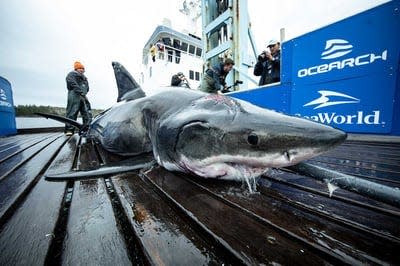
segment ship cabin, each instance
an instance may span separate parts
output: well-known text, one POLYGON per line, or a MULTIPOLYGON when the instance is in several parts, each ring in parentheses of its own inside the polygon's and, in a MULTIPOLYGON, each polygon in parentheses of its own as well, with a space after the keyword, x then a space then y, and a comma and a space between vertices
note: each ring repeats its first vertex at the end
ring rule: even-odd
POLYGON ((140 82, 147 94, 150 95, 157 93, 165 87, 171 85, 171 77, 181 71, 187 79, 188 85, 191 89, 199 89, 203 67, 202 52, 203 54, 201 38, 189 33, 182 33, 165 26, 158 26, 144 46, 143 51, 143 56, 142 60, 143 68, 141 73, 140 82), (155 52, 151 52, 152 46, 155 46, 155 52))

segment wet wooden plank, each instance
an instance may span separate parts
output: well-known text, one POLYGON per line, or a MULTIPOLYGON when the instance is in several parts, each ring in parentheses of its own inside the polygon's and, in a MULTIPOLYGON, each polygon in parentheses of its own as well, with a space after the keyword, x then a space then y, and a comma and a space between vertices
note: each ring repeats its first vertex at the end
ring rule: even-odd
POLYGON ((32 138, 33 137, 24 136, 26 137, 18 136, 14 136, 14 138, 10 137, 5 138, 7 137, 0 138, 0 153, 7 150, 12 148, 19 144, 16 143, 18 143, 22 144, 31 140, 32 138))
POLYGON ((39 141, 35 141, 34 144, 30 147, 20 152, 5 160, 0 163, 0 180, 3 180, 9 174, 28 161, 38 153, 45 147, 50 143, 56 139, 61 134, 55 134, 57 135, 49 136, 39 141))
POLYGON ((40 173, 45 170, 52 158, 66 141, 68 139, 61 137, 51 143, 38 154, 21 167, 14 171, 5 179, 0 182, 0 221, 4 220, 5 216, 18 206, 18 205, 34 186, 41 176, 40 173))
POLYGON ((50 137, 56 135, 54 134, 40 134, 38 135, 30 137, 32 138, 21 139, 23 140, 18 140, 10 144, 6 145, 1 148, 0 149, 0 163, 23 151, 28 148, 33 146, 41 142, 50 137))
POLYGON ((346 167, 347 171, 351 170, 355 172, 361 171, 361 170, 365 172, 365 175, 369 175, 383 178, 390 173, 393 177, 394 180, 397 175, 397 179, 400 180, 400 165, 390 164, 386 164, 374 162, 374 163, 362 161, 352 160, 347 159, 345 160, 337 158, 332 158, 320 156, 309 160, 311 161, 324 164, 335 166, 340 169, 340 167, 346 167))
POLYGON ((361 161, 362 161, 366 158, 368 158, 368 160, 378 161, 383 160, 389 160, 398 161, 400 160, 400 156, 399 151, 395 150, 395 151, 392 150, 388 152, 380 152, 376 150, 372 147, 373 148, 367 148, 347 146, 348 147, 342 146, 340 146, 336 148, 335 149, 328 152, 326 154, 331 156, 340 158, 343 156, 351 156, 355 159, 361 161))
POLYGON ((82 137, 81 143, 79 147, 80 147, 77 157, 77 163, 76 168, 79 170, 88 170, 99 167, 100 165, 101 158, 98 158, 95 149, 93 142, 84 137, 82 137))
POLYGON ((334 200, 340 200, 352 205, 360 205, 378 212, 389 213, 395 212, 399 217, 400 210, 394 206, 375 200, 366 196, 361 195, 354 192, 339 188, 335 190, 330 194, 328 186, 326 182, 323 182, 310 177, 301 175, 285 169, 273 169, 263 176, 263 179, 273 178, 272 181, 280 182, 287 186, 293 186, 296 188, 312 194, 318 194, 327 198, 334 200))
POLYGON ((349 155, 350 156, 346 156, 346 154, 344 154, 340 157, 346 157, 344 158, 339 158, 326 155, 328 154, 324 154, 322 155, 317 157, 314 159, 326 162, 338 163, 364 167, 363 166, 367 167, 371 169, 376 169, 385 171, 386 170, 392 170, 393 168, 400 171, 400 166, 396 161, 388 160, 382 160, 378 161, 376 160, 372 160, 369 158, 365 158, 364 157, 362 161, 357 160, 353 157, 349 155))
POLYGON ((117 222, 115 218, 109 197, 108 197, 103 179, 96 179, 94 180, 84 180, 75 182, 72 201, 69 216, 62 258, 62 265, 110 265, 114 264, 123 265, 130 265, 131 263, 122 237, 117 227, 117 222))
POLYGON ((394 139, 383 142, 379 141, 359 140, 346 140, 344 144, 344 145, 357 146, 362 147, 360 146, 365 146, 369 147, 373 146, 374 147, 388 148, 390 149, 392 147, 400 147, 400 143, 397 137, 393 136, 391 137, 394 139))
POLYGON ((295 235, 269 223, 261 223, 257 220, 241 211, 209 195, 189 182, 161 168, 157 168, 145 175, 158 187, 176 201, 195 217, 199 221, 205 225, 213 232, 220 237, 231 247, 246 258, 250 264, 269 263, 290 264, 294 262, 298 264, 316 265, 320 265, 324 263, 328 260, 335 263, 344 262, 345 258, 340 257, 324 247, 318 247, 295 235))
POLYGON ((285 198, 289 201, 292 201, 317 211, 322 212, 347 222, 361 225, 372 231, 379 232, 396 238, 400 238, 400 227, 397 225, 400 224, 400 219, 396 214, 392 215, 389 213, 380 212, 357 205, 350 202, 345 202, 341 200, 338 200, 334 197, 324 196, 302 189, 302 187, 289 186, 289 183, 279 182, 279 179, 273 178, 268 178, 270 188, 276 191, 280 196, 285 198))
MULTIPOLYGON (((8 145, 13 143, 17 141, 21 141, 25 139, 29 139, 33 137, 35 135, 25 135, 17 134, 19 135, 5 136, 0 137, 0 148, 4 147, 4 145, 8 145)), ((43 134, 42 132, 41 134, 43 134)))
POLYGON ((188 225, 188 223, 155 192, 152 186, 142 180, 138 175, 132 173, 117 176, 112 178, 115 188, 120 198, 125 212, 126 212, 130 222, 140 240, 142 246, 153 264, 158 265, 221 265, 228 263, 222 257, 218 257, 218 253, 214 247, 204 241, 201 235, 188 225))
POLYGON ((266 219, 289 231, 294 233, 316 244, 320 245, 327 246, 339 255, 347 257, 347 260, 353 264, 374 264, 395 263, 399 262, 393 254, 400 248, 400 242, 392 241, 385 238, 380 238, 366 230, 355 230, 355 228, 331 218, 323 213, 308 211, 297 204, 293 204, 285 198, 279 196, 277 192, 267 187, 262 183, 257 184, 259 193, 250 194, 236 182, 214 182, 198 178, 190 178, 191 182, 195 183, 216 197, 220 197, 231 202, 248 211, 266 219))
MULTIPOLYGON (((1 229, 0 236, 0 265, 43 265, 45 261, 48 250, 54 236, 54 231, 57 219, 59 218, 59 214, 66 187, 65 182, 48 182, 42 176, 36 186, 31 190, 24 201, 1 229)), ((67 171, 71 168, 73 161, 78 137, 74 136, 62 148, 48 170, 57 171, 67 171)))

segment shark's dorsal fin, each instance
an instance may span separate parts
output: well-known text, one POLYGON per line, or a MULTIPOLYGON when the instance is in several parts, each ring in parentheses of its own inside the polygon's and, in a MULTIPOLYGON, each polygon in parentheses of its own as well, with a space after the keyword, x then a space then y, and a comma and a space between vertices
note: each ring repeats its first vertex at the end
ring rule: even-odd
POLYGON ((127 101, 145 97, 145 93, 144 92, 141 88, 140 86, 132 76, 125 68, 124 66, 117 62, 112 62, 113 67, 117 85, 118 89, 118 96, 117 101, 127 100, 127 101))

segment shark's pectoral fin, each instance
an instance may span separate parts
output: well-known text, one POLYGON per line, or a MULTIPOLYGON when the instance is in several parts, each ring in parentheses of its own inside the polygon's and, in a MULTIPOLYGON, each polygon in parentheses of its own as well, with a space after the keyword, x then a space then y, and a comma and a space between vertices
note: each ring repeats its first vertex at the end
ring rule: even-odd
POLYGON ((130 165, 102 166, 93 170, 75 171, 72 170, 67 172, 61 173, 53 173, 45 174, 45 179, 51 181, 62 181, 82 179, 96 178, 107 175, 111 175, 138 170, 144 168, 148 168, 154 165, 156 161, 150 161, 146 162, 141 162, 136 164, 130 165))
POLYGON ((62 116, 51 114, 43 113, 39 112, 33 113, 35 114, 44 117, 48 119, 52 119, 58 121, 62 123, 65 123, 75 127, 79 129, 80 131, 83 127, 83 124, 80 123, 76 121, 62 116))

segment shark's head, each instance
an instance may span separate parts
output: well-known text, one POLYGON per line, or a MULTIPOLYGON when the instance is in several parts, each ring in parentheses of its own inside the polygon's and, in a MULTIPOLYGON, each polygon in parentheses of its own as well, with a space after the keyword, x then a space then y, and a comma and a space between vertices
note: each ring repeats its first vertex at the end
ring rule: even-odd
POLYGON ((313 157, 326 151, 342 143, 346 138, 346 133, 328 126, 301 118, 286 115, 254 106, 244 101, 234 100, 229 97, 217 95, 207 95, 193 102, 188 108, 169 117, 177 130, 173 149, 175 157, 162 165, 172 170, 177 168, 200 176, 234 180, 259 176, 272 167, 285 167, 313 157))

